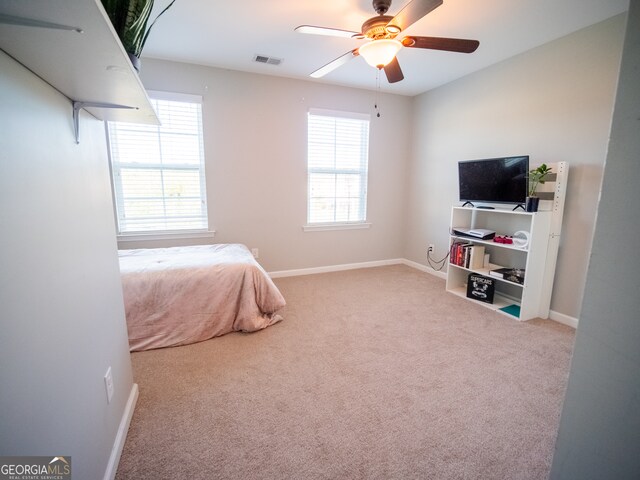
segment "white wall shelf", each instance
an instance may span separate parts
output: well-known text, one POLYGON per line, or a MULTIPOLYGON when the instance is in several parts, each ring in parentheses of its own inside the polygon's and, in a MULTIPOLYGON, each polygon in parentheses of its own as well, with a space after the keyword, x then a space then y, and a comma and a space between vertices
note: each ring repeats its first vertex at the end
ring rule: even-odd
POLYGON ((0 1, 0 48, 72 101, 70 114, 82 107, 100 120, 155 124, 159 123, 143 86, 110 22, 99 0, 63 0, 45 3, 40 0, 0 1), (45 24, 59 25, 52 27, 45 24))

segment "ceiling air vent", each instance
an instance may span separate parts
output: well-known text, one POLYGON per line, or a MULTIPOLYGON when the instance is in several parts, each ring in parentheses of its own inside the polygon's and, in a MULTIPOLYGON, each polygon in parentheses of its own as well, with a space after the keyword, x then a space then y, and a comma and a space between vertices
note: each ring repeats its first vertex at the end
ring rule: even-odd
POLYGON ((255 55, 254 60, 254 61, 258 63, 262 63, 272 65, 279 65, 281 64, 283 60, 278 58, 266 56, 264 55, 255 55))

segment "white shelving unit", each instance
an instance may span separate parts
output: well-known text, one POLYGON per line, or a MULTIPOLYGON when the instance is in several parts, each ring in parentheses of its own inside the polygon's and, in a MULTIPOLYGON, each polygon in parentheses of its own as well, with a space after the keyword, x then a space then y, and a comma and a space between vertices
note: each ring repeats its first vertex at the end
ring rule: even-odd
POLYGON ((451 226, 450 247, 456 240, 485 246, 485 252, 490 254, 490 266, 471 270, 449 262, 447 273, 446 291, 467 299, 468 274, 475 273, 495 279, 495 293, 493 303, 486 303, 473 299, 468 300, 521 321, 537 318, 548 318, 557 255, 558 251, 568 169, 565 161, 551 165, 555 174, 553 178, 545 184, 545 201, 541 202, 543 210, 533 213, 503 209, 487 209, 467 207, 452 207, 450 228, 451 226), (492 240, 483 240, 454 234, 453 230, 459 228, 482 228, 495 231, 497 235, 512 235, 519 230, 529 232, 529 244, 523 248, 510 244, 497 243, 492 240), (525 269, 524 285, 488 275, 489 271, 503 267, 525 269), (516 306, 520 309, 517 316, 504 312, 502 308, 516 306))
POLYGON ((491 262, 490 267, 471 270, 450 263, 447 274, 447 291, 466 298, 468 274, 473 273, 489 276, 489 270, 505 267, 521 268, 525 270, 525 281, 524 285, 493 277, 496 281, 495 295, 493 304, 478 302, 487 307, 501 312, 501 308, 517 304, 520 308, 519 320, 526 320, 537 317, 547 318, 549 306, 542 294, 544 281, 545 263, 551 220, 550 212, 529 213, 504 210, 490 210, 462 207, 453 207, 451 218, 451 229, 460 227, 465 228, 486 228, 496 231, 498 235, 511 235, 520 230, 529 232, 529 245, 522 249, 513 245, 475 239, 464 236, 451 235, 450 243, 462 241, 485 246, 485 252, 490 254, 491 262))
POLYGON ((159 123, 145 90, 106 14, 99 0, 61 0, 44 2, 40 0, 0 1, 0 49, 30 70, 72 101, 70 112, 76 122, 76 142, 78 135, 77 127, 78 109, 83 108, 99 119, 103 120, 155 124, 159 123))

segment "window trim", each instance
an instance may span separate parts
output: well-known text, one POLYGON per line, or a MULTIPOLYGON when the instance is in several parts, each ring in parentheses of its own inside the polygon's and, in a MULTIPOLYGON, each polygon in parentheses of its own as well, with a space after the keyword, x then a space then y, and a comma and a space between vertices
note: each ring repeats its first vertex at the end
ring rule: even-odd
POLYGON ((153 240, 165 240, 169 239, 173 240, 203 238, 215 238, 216 230, 185 230, 183 231, 157 231, 150 233, 130 233, 118 234, 116 239, 120 242, 131 242, 153 240))
MULTIPOLYGON (((310 115, 352 119, 366 121, 370 125, 371 115, 362 113, 310 107, 307 113, 307 139, 306 143, 307 149, 306 172, 307 177, 306 212, 306 222, 302 227, 304 232, 339 230, 368 229, 372 225, 367 220, 368 209, 367 206, 368 201, 369 155, 369 151, 367 151, 367 161, 363 176, 363 170, 359 169, 341 170, 340 173, 348 173, 361 175, 361 188, 364 192, 364 196, 362 204, 363 214, 363 219, 356 221, 317 222, 313 223, 309 223, 310 211, 310 188, 309 175, 311 172, 316 173, 326 173, 335 174, 337 170, 333 169, 320 168, 310 169, 309 164, 308 150, 309 140, 308 134, 309 130, 309 125, 308 120, 310 115)), ((367 140, 369 148, 369 137, 367 140)))
POLYGON ((306 224, 302 227, 304 232, 324 231, 341 230, 345 230, 366 229, 370 228, 372 224, 366 221, 359 221, 357 222, 340 222, 328 223, 306 224))

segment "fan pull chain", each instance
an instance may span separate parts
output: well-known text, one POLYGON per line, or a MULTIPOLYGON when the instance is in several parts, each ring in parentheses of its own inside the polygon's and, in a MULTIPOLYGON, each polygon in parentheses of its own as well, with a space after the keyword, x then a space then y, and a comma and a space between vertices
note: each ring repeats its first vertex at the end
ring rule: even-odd
POLYGON ((374 107, 377 112, 376 116, 380 119, 381 114, 378 106, 379 102, 380 82, 380 69, 377 69, 376 76, 376 94, 374 107))

